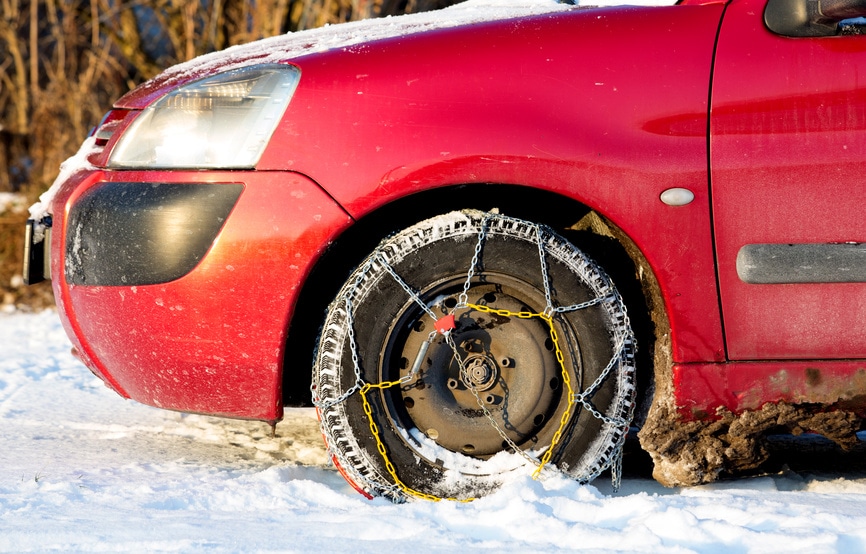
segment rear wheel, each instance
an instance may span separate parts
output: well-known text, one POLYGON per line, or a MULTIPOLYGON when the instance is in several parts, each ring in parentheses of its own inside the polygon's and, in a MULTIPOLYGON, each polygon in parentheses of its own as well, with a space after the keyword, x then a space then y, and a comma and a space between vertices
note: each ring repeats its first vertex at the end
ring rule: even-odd
POLYGON ((576 479, 588 482, 611 464, 618 454, 633 412, 633 337, 622 301, 604 272, 566 240, 543 227, 495 214, 465 210, 421 222, 383 242, 351 276, 329 308, 317 352, 313 383, 314 397, 332 456, 347 478, 362 492, 398 500, 410 496, 463 499, 482 495, 496 488, 513 470, 549 461, 576 479))

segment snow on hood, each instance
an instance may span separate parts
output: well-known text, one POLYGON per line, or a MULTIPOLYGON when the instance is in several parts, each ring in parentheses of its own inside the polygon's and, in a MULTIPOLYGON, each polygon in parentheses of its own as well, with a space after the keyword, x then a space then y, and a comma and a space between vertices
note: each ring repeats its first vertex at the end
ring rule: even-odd
POLYGON ((526 17, 570 10, 576 6, 595 7, 622 5, 658 6, 676 4, 675 0, 575 0, 570 5, 554 0, 468 0, 443 9, 406 15, 376 18, 327 26, 268 38, 205 55, 174 66, 120 99, 115 106, 125 108, 140 109, 159 97, 169 88, 208 75, 252 64, 279 63, 305 55, 354 46, 364 43, 430 31, 474 24, 526 17))
MULTIPOLYGON (((577 6, 599 6, 631 5, 650 6, 673 5, 677 0, 576 0, 571 4, 560 3, 556 0, 469 0, 441 10, 351 22, 291 33, 257 41, 198 57, 190 61, 173 66, 120 99, 115 105, 122 108, 140 109, 164 93, 166 88, 207 75, 255 63, 277 63, 309 54, 347 47, 372 41, 398 37, 428 31, 486 22, 506 20, 569 10, 577 6)), ((60 174, 48 191, 30 209, 31 217, 38 222, 50 213, 50 205, 60 185, 74 173, 91 168, 86 159, 95 146, 93 140, 87 139, 77 154, 62 164, 60 174)), ((43 228, 41 224, 36 229, 37 242, 41 239, 43 228)))

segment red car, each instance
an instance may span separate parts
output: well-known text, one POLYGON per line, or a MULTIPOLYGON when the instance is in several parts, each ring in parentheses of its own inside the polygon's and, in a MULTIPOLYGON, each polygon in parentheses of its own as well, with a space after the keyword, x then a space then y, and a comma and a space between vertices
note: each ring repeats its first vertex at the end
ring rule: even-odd
POLYGON ((333 460, 357 489, 370 496, 467 499, 485 493, 516 472, 557 468, 583 482, 610 468, 616 479, 625 435, 634 426, 655 464, 654 476, 667 485, 702 483, 763 461, 762 435, 780 430, 820 433, 843 445, 852 444, 866 409, 866 185, 866 88, 859 75, 866 67, 864 0, 686 0, 672 6, 583 8, 546 2, 527 5, 470 3, 438 12, 343 25, 264 40, 178 65, 119 99, 32 214, 26 275, 31 283, 50 272, 62 321, 81 360, 121 396, 172 410, 278 422, 285 406, 316 405, 333 460))

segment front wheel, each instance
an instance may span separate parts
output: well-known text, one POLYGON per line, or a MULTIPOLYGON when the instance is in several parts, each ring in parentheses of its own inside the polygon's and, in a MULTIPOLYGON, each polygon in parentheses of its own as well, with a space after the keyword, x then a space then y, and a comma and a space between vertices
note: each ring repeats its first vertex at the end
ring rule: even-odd
POLYGON ((550 463, 579 481, 590 481, 617 459, 632 415, 634 395, 633 336, 623 302, 607 275, 568 241, 543 226, 495 214, 463 210, 423 221, 384 241, 349 278, 329 308, 318 345, 312 391, 332 457, 347 479, 362 493, 400 500, 407 497, 467 499, 493 491, 514 470, 550 463))

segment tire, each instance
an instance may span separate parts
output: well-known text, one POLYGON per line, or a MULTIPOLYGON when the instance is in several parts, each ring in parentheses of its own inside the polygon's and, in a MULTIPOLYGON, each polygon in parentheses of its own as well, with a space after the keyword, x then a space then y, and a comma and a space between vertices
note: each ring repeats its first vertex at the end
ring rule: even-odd
POLYGON ((490 493, 518 468, 533 470, 528 460, 541 455, 559 434, 559 440, 548 457, 561 470, 581 482, 591 481, 618 458, 634 408, 633 336, 623 302, 606 274, 571 244, 548 229, 521 220, 475 211, 462 211, 425 220, 382 242, 349 278, 329 308, 318 345, 312 389, 332 458, 345 477, 363 494, 400 501, 408 497, 467 499, 490 493), (512 314, 542 313, 547 306, 538 235, 542 240, 552 306, 568 306, 596 299, 604 299, 585 308, 554 314, 552 319, 564 363, 557 361, 557 349, 547 322, 540 317, 522 318, 512 314), (435 332, 432 314, 438 319, 454 313, 457 325, 450 333, 451 345, 443 334, 435 332), (476 262, 466 300, 478 308, 463 307, 459 302, 474 258, 476 262), (360 393, 360 385, 394 382, 402 378, 405 382, 360 393), (569 384, 577 394, 590 390, 585 403, 569 402, 569 384), (516 448, 525 454, 501 455, 516 448), (417 362, 421 365, 414 377, 409 375, 417 362))

